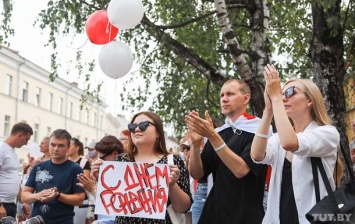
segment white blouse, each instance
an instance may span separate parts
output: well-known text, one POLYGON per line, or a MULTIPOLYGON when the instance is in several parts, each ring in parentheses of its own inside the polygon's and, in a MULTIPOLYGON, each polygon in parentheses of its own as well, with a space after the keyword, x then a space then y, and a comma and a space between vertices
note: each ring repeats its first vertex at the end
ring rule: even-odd
MULTIPOLYGON (((337 154, 337 150, 339 143, 339 134, 335 127, 330 125, 320 126, 313 120, 302 133, 297 133, 299 147, 297 151, 295 151, 292 161, 292 181, 296 205, 298 212, 300 224, 309 223, 305 217, 305 215, 316 203, 315 193, 313 179, 310 157, 322 157, 322 161, 330 183, 334 190, 334 186, 333 172, 336 161, 337 154)), ((274 134, 268 141, 265 158, 261 161, 255 161, 253 162, 271 165, 272 170, 268 195, 268 199, 267 208, 263 223, 268 224, 280 224, 279 216, 280 204, 281 183, 283 166, 286 152, 281 146, 278 134, 274 134)), ((328 195, 319 173, 320 187, 320 194, 321 198, 328 195)))

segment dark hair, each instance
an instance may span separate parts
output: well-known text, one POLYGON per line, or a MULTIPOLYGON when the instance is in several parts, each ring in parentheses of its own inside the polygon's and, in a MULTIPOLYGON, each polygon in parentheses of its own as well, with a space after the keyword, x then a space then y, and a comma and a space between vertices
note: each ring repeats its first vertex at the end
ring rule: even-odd
MULTIPOLYGON (((131 120, 130 124, 132 124, 136 118, 137 117, 141 115, 144 115, 153 120, 154 126, 159 137, 156 140, 154 147, 155 152, 158 154, 168 155, 169 153, 166 148, 165 136, 164 133, 163 125, 162 121, 158 115, 152 112, 148 111, 145 111, 135 114, 131 120)), ((127 153, 129 158, 132 159, 137 152, 136 147, 133 143, 132 139, 130 136, 132 135, 129 135, 129 143, 127 153)))
POLYGON ((58 129, 54 131, 53 131, 51 135, 50 134, 50 138, 53 137, 57 139, 66 139, 67 141, 67 146, 71 145, 70 144, 70 142, 72 138, 68 131, 67 131, 64 129, 58 129))
POLYGON ((115 151, 116 151, 120 154, 123 153, 124 150, 123 145, 115 136, 109 135, 104 137, 98 142, 97 143, 95 147, 96 151, 97 151, 104 154, 110 154, 115 151))
POLYGON ((12 127, 11 131, 11 135, 13 136, 19 133, 29 134, 33 135, 33 131, 31 127, 26 123, 25 122, 21 122, 16 124, 12 127))
POLYGON ((84 155, 84 150, 83 143, 77 138, 74 137, 70 140, 73 141, 74 145, 78 147, 79 147, 78 154, 82 156, 84 155))
POLYGON ((26 174, 28 170, 31 166, 30 163, 28 166, 27 164, 23 171, 23 174, 26 174))

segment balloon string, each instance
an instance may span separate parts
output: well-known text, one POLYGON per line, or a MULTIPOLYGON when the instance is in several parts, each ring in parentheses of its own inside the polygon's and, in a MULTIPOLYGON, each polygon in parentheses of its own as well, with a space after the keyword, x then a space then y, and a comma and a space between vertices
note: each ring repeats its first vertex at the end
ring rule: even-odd
POLYGON ((108 20, 106 28, 106 33, 109 33, 108 38, 109 43, 111 40, 110 41, 111 36, 112 26, 110 26, 110 22, 108 20))

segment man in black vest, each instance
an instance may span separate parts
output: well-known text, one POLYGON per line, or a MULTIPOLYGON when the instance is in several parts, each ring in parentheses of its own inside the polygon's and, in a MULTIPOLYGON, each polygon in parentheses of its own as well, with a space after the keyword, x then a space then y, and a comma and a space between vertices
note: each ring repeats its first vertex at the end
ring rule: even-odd
MULTIPOLYGON (((190 143, 190 164, 189 169, 192 176, 196 179, 204 178, 212 173, 214 182, 211 191, 208 196, 200 218, 199 223, 206 223, 261 224, 264 215, 263 198, 267 166, 254 164, 250 156, 250 150, 252 141, 257 128, 260 122, 259 118, 247 114, 246 108, 251 96, 249 87, 245 82, 233 79, 224 83, 220 93, 220 101, 223 114, 227 116, 226 122, 222 127, 214 129, 212 125, 212 121, 207 112, 205 112, 206 120, 200 118, 197 112, 193 111, 184 118, 188 126, 188 135, 190 143), (203 141, 203 137, 209 138, 200 155, 200 142, 203 141)), ((271 128, 269 135, 272 135, 271 128)))

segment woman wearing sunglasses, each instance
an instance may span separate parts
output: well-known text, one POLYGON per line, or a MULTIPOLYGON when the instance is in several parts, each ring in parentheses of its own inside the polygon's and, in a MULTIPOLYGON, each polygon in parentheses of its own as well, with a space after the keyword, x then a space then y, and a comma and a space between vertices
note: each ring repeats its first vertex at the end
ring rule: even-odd
MULTIPOLYGON (((272 65, 267 65, 264 69, 264 76, 266 83, 264 96, 265 104, 265 108, 262 119, 254 138, 251 149, 251 156, 256 163, 268 164, 272 166, 272 171, 269 189, 267 209, 262 223, 285 223, 289 224, 300 223, 308 223, 305 215, 316 203, 310 157, 321 157, 330 182, 334 188, 333 172, 337 156, 337 149, 339 142, 339 134, 335 127, 331 125, 331 121, 326 111, 324 100, 319 89, 312 81, 304 79, 297 79, 288 81, 282 89, 277 69, 272 65), (269 138, 267 135, 273 116, 278 133, 269 138)), ((325 197, 326 191, 323 182, 319 181, 321 198, 325 197)))
MULTIPOLYGON (((128 127, 130 133, 127 153, 122 154, 117 157, 117 161, 130 162, 159 163, 167 164, 168 161, 167 157, 168 153, 166 146, 162 121, 159 116, 152 112, 141 112, 134 115, 128 127)), ((186 212, 190 208, 192 201, 189 185, 189 174, 182 159, 179 156, 173 155, 174 165, 170 165, 168 207, 171 203, 175 211, 182 213, 186 212)), ((128 217, 116 217, 116 223, 143 223, 147 224, 152 223, 172 223, 167 211, 165 220, 152 219, 128 217)))

